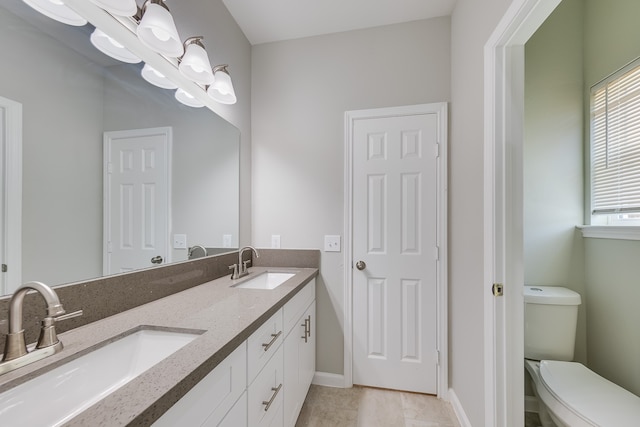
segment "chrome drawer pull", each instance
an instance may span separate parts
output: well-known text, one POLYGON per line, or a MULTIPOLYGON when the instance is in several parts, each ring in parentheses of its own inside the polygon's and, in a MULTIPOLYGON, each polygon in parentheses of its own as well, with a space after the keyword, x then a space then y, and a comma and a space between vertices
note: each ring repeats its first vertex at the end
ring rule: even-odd
POLYGON ((308 317, 305 321, 306 324, 308 321, 307 327, 307 331, 308 337, 311 337, 311 315, 308 315, 308 317))
POLYGON ((301 338, 305 340, 305 344, 306 343, 308 342, 308 319, 305 319, 304 323, 300 325, 304 327, 304 334, 301 338))
POLYGON ((265 348, 264 349, 265 352, 269 350, 269 349, 275 342, 282 333, 282 331, 280 331, 276 334, 271 334, 272 340, 268 343, 264 343, 261 345, 265 348))
POLYGON ((270 399, 269 401, 263 401, 262 404, 265 405, 265 412, 269 410, 269 409, 282 387, 282 383, 276 388, 272 387, 271 390, 275 392, 274 393, 270 399))

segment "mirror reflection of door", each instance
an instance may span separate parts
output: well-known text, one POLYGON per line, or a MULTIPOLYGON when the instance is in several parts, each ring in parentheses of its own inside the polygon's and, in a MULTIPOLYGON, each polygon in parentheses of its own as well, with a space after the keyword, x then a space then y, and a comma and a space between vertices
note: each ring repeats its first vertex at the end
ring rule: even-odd
POLYGON ((21 258, 22 246, 21 242, 22 180, 22 104, 0 96, 0 262, 1 266, 0 275, 0 295, 8 294, 14 292, 21 283, 21 258))
POLYGON ((170 176, 172 131, 170 127, 105 132, 104 137, 105 156, 104 173, 104 191, 105 197, 104 220, 104 274, 120 273, 169 262, 170 176))

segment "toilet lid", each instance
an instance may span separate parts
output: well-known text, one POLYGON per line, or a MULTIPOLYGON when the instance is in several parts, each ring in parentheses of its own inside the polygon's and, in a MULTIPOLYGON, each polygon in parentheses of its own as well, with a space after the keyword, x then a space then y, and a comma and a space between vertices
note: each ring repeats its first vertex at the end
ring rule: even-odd
POLYGON ((632 426, 636 427, 640 425, 640 398, 619 386, 598 375, 581 364, 576 362, 548 361, 540 361, 540 373, 542 382, 549 392, 564 405, 592 424, 605 427, 609 426, 614 427, 632 426))

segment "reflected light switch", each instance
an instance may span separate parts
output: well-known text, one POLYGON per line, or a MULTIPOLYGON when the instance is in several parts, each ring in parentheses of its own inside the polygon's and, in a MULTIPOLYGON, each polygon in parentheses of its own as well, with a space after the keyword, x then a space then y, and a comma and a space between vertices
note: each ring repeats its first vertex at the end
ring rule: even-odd
POLYGON ((173 244, 173 248, 176 249, 186 249, 187 247, 187 238, 186 234, 174 234, 173 244))

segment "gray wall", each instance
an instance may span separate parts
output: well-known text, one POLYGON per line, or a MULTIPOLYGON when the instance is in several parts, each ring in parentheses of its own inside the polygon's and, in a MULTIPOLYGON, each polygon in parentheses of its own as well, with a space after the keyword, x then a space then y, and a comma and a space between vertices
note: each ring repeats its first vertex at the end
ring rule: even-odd
POLYGON ((484 108, 484 46, 510 4, 511 0, 459 0, 452 15, 451 112, 450 120, 449 219, 449 287, 450 386, 455 392, 473 426, 485 426, 484 339, 484 297, 485 293, 483 256, 484 246, 483 186, 484 108))
MULTIPOLYGON (((270 247, 272 234, 280 235, 283 248, 322 248, 324 234, 343 234, 343 191, 344 111, 445 101, 450 100, 450 19, 446 17, 370 29, 254 46, 252 60, 253 91, 252 98, 253 243, 259 247, 270 247)), ((343 374, 343 253, 323 253, 317 290, 318 324, 318 344, 317 371, 343 374)))
POLYGON ((100 275, 102 270, 102 170, 95 164, 102 165, 102 106, 103 80, 100 68, 85 58, 0 7, 0 55, 6 62, 0 69, 0 95, 21 103, 23 107, 23 170, 22 243, 23 281, 41 280, 52 285, 100 275))
MULTIPOLYGON (((632 241, 586 238, 585 243, 585 254, 587 298, 588 359, 590 368, 609 379, 636 394, 640 394, 640 341, 638 333, 640 322, 640 311, 637 306, 640 299, 640 241, 632 241)), ((587 102, 589 87, 640 55, 640 27, 636 21, 640 13, 640 2, 633 0, 609 0, 605 2, 594 0, 586 0, 585 26, 589 29, 585 39, 585 94, 587 102)))
POLYGON ((584 252, 582 235, 574 226, 582 224, 584 204, 583 169, 583 110, 584 99, 583 62, 583 38, 584 2, 580 0, 564 0, 525 45, 525 123, 524 152, 524 260, 525 284, 559 286, 571 288, 582 295, 583 303, 580 312, 575 359, 586 363, 586 293, 584 283, 584 252))

